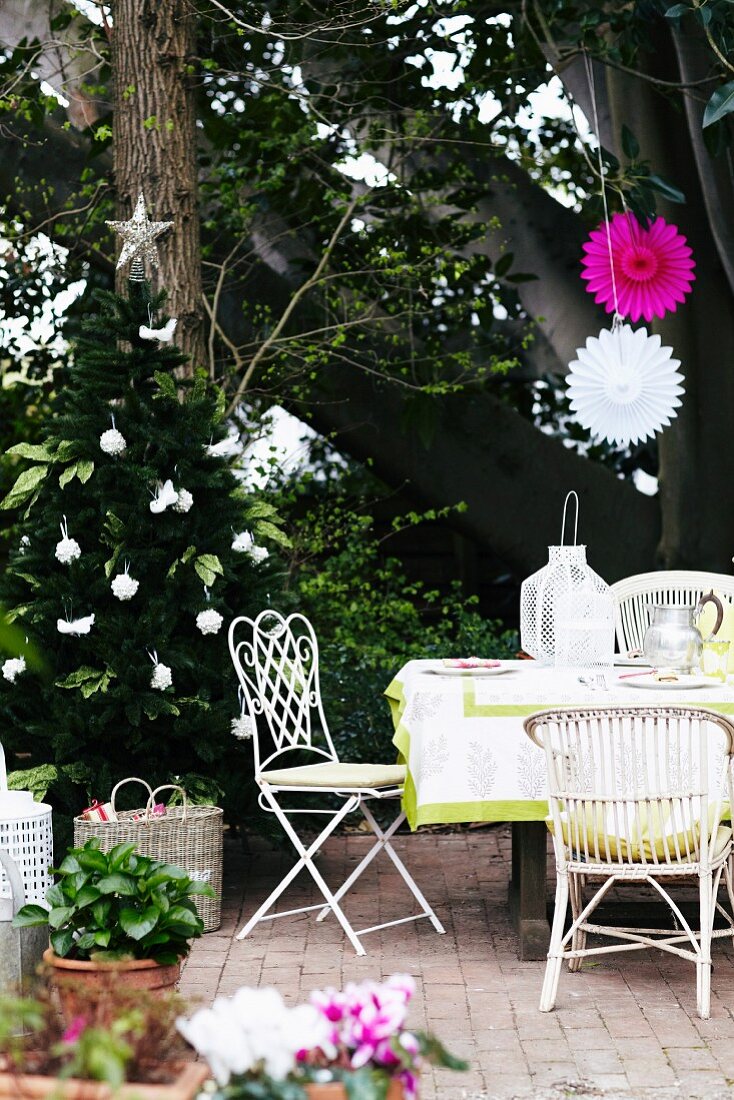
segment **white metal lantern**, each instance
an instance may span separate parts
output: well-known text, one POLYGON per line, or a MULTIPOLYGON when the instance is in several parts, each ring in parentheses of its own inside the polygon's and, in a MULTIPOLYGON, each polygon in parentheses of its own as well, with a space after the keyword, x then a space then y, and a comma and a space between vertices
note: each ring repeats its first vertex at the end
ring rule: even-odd
MULTIPOLYGON (((35 802, 31 791, 12 791, 8 789, 4 752, 0 744, 0 849, 4 849, 10 856, 19 870, 26 902, 43 905, 47 889, 52 885, 50 869, 53 863, 52 810, 48 804, 35 802)), ((6 896, 10 891, 10 881, 4 868, 0 868, 0 896, 6 896)))
POLYGON ((548 564, 526 579, 521 586, 521 644, 524 651, 542 663, 586 667, 600 667, 611 662, 614 644, 613 599, 610 588, 586 563, 586 546, 576 544, 578 525, 578 498, 576 492, 569 492, 564 503, 561 539, 561 545, 550 546, 548 564), (565 545, 565 530, 568 502, 571 497, 575 499, 576 513, 573 546, 565 545))

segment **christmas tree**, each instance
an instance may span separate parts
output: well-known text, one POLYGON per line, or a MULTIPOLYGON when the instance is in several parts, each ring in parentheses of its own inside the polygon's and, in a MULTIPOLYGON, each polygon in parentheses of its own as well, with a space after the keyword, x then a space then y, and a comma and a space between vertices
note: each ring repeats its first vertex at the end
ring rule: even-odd
POLYGON ((45 673, 26 666, 21 654, 4 662, 0 684, 4 748, 25 757, 24 767, 52 765, 51 801, 68 816, 80 812, 87 798, 107 799, 114 782, 131 774, 155 784, 190 775, 212 778, 223 788, 231 817, 240 818, 253 791, 249 757, 232 737, 249 733, 240 714, 225 632, 233 614, 259 611, 278 587, 264 540, 282 538, 270 505, 248 498, 234 473, 220 395, 204 375, 180 378, 186 357, 170 342, 175 323, 163 313, 165 297, 141 279, 141 258, 154 259, 159 223, 148 222, 142 197, 132 220, 114 224, 125 240, 119 263, 134 261, 127 295, 98 293, 99 312, 86 322, 41 444, 17 444, 10 453, 30 461, 1 506, 21 510, 19 541, 0 589, 0 601, 46 663, 45 673))

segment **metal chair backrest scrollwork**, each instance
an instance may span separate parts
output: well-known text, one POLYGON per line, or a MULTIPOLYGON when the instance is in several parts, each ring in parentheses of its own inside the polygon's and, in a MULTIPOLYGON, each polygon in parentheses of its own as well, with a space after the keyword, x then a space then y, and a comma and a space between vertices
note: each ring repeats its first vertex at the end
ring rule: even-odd
POLYGON ((296 750, 304 750, 326 761, 338 761, 323 710, 320 691, 318 643, 311 623, 303 614, 295 613, 286 616, 267 608, 252 619, 243 615, 233 620, 229 629, 229 649, 252 725, 256 776, 283 756, 296 750), (265 751, 260 739, 264 732, 263 726, 267 727, 272 747, 265 751))

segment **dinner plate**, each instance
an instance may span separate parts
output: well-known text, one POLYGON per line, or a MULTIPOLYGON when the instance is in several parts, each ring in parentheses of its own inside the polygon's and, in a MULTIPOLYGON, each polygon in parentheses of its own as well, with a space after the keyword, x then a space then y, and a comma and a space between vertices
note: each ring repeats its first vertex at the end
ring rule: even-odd
POLYGON ((448 667, 426 669, 425 671, 436 675, 447 676, 491 676, 498 675, 510 672, 514 670, 506 666, 490 667, 480 667, 474 668, 446 668, 448 667))
POLYGON ((708 677, 692 675, 682 676, 676 681, 668 681, 664 682, 656 681, 653 676, 646 677, 642 675, 638 677, 622 678, 617 681, 620 685, 633 687, 648 690, 683 690, 698 689, 707 687, 713 688, 722 686, 722 682, 708 677))

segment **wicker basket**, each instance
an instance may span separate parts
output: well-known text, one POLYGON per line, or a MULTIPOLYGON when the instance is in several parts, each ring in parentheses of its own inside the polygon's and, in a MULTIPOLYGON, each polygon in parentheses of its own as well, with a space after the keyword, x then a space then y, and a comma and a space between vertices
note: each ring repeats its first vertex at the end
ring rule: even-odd
POLYGON ((116 811, 117 821, 90 821, 82 817, 74 817, 74 846, 81 846, 92 837, 98 837, 102 851, 107 852, 120 843, 133 842, 141 855, 185 868, 192 879, 209 883, 216 893, 214 898, 195 896, 194 900, 206 932, 217 930, 221 922, 223 812, 221 808, 207 805, 189 805, 184 789, 174 784, 167 784, 154 790, 143 780, 132 777, 116 784, 111 796, 111 803, 114 811, 117 792, 124 784, 138 782, 148 790, 148 798, 144 808, 126 811, 116 811), (164 816, 153 816, 155 797, 161 790, 174 789, 182 792, 183 806, 168 807, 164 816))

